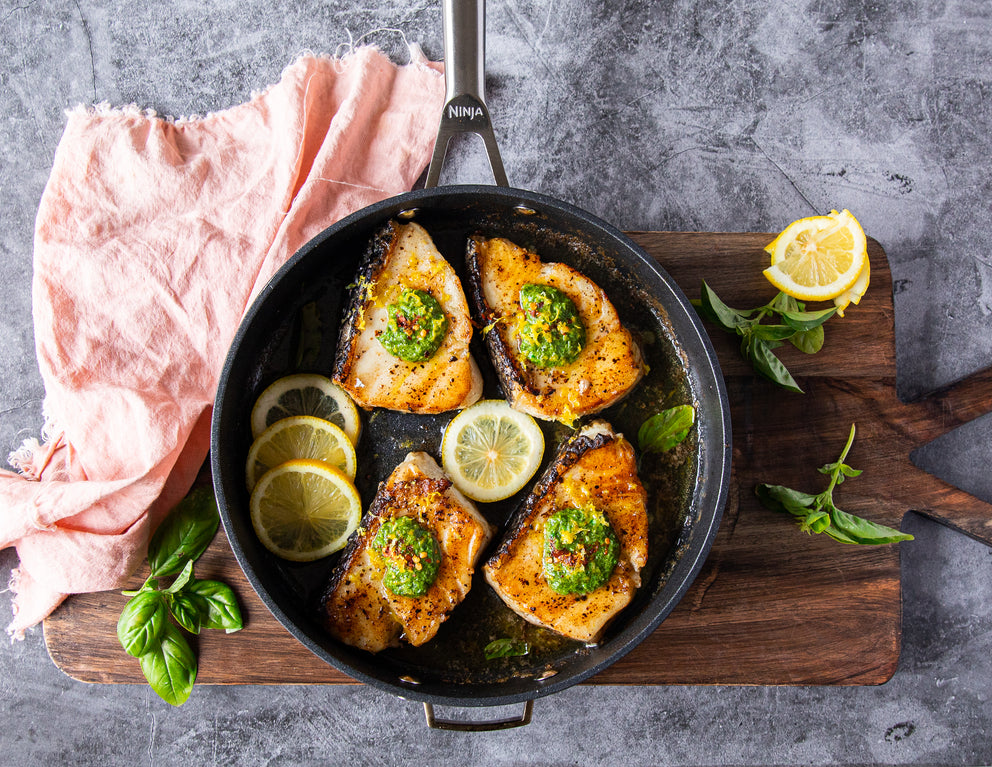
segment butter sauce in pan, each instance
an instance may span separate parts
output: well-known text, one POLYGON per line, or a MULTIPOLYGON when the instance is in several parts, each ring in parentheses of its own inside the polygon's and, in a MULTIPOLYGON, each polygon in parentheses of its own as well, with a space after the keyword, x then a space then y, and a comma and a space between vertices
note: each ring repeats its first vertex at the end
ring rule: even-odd
MULTIPOLYGON (((493 187, 449 187, 413 192, 366 209, 334 225, 305 246, 270 283, 247 312, 222 374, 212 428, 212 465, 221 513, 234 552, 256 591, 278 620, 315 654, 357 679, 411 699, 456 705, 494 705, 533 698, 563 689, 609 665, 643 639, 672 609, 698 571, 718 526, 729 481, 729 419, 723 382, 710 344, 688 301, 662 270, 621 232, 573 207, 531 192, 493 187), (271 381, 293 372, 333 372, 340 325, 362 256, 372 238, 391 220, 416 221, 427 233, 464 285, 468 285, 464 253, 470 236, 502 237, 536 254, 545 262, 567 264, 595 282, 611 300, 640 353, 646 373, 628 395, 595 415, 634 443, 640 423, 663 408, 688 403, 697 407, 697 429, 672 454, 638 456, 638 473, 647 496, 648 552, 633 599, 606 627, 595 645, 568 638, 520 618, 486 582, 480 565, 493 555, 514 511, 532 487, 505 501, 478 506, 497 534, 482 553, 469 592, 429 641, 417 647, 405 644, 370 654, 333 639, 322 624, 320 604, 340 554, 308 564, 286 562, 268 553, 256 540, 246 517, 243 463, 251 438, 247 415, 255 398, 271 381), (495 639, 523 639, 531 648, 527 655, 486 660, 485 647, 495 639)), ((356 483, 367 509, 380 485, 410 452, 423 451, 437 460, 443 429, 454 414, 415 414, 376 408, 364 414, 356 483)), ((484 398, 500 398, 504 395, 477 328, 469 348, 481 372, 484 398)), ((547 447, 540 476, 554 458, 555 448, 575 433, 559 422, 541 421, 547 447)))

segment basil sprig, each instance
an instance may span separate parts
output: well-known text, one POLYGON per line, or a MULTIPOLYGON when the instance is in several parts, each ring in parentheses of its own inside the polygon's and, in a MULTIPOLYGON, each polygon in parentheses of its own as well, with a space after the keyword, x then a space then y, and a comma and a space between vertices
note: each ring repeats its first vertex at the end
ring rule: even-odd
POLYGON ((764 506, 773 511, 791 514, 796 518, 801 530, 808 533, 823 533, 837 541, 849 544, 878 545, 913 540, 913 536, 843 511, 833 503, 833 490, 847 478, 859 476, 863 471, 854 469, 844 462, 852 446, 855 435, 855 425, 852 424, 847 442, 837 461, 818 468, 821 473, 831 476, 830 483, 825 491, 816 496, 779 485, 760 484, 755 487, 756 494, 764 506))
POLYGON ((145 677, 154 691, 171 705, 179 706, 188 699, 197 675, 197 658, 180 628, 197 635, 202 629, 223 629, 229 633, 241 629, 243 623, 237 599, 232 589, 220 581, 195 579, 192 563, 203 554, 216 532, 220 520, 213 494, 207 487, 194 490, 173 509, 150 540, 148 554, 151 574, 139 590, 122 592, 131 598, 123 609, 117 625, 118 639, 127 653, 138 658, 145 677), (162 578, 177 575, 169 586, 162 587, 162 578))
POLYGON ((644 421, 638 431, 638 444, 641 452, 654 452, 659 453, 669 451, 685 439, 695 422, 695 409, 690 405, 681 405, 666 409, 650 417, 644 421))
POLYGON ((773 351, 787 341, 804 353, 813 354, 822 348, 825 336, 823 324, 837 312, 836 307, 815 311, 806 311, 805 304, 780 291, 771 302, 757 308, 742 310, 727 306, 704 281, 701 288, 701 298, 693 303, 701 315, 717 324, 724 330, 739 335, 741 355, 749 361, 756 372, 788 390, 801 393, 802 391, 784 364, 775 355, 773 351), (774 322, 764 323, 765 318, 771 318, 774 322))

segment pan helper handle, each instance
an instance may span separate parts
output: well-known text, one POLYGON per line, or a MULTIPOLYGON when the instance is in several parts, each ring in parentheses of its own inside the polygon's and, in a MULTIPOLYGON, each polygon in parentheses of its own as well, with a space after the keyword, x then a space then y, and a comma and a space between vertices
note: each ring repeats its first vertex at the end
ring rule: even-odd
POLYGON ((509 186, 506 174, 494 135, 490 115, 484 99, 485 50, 485 0, 442 0, 444 36, 446 97, 425 187, 437 187, 450 138, 457 133, 476 133, 483 139, 496 184, 500 186, 509 186))
POLYGON ((435 716, 433 704, 424 701, 424 707, 426 720, 428 728, 464 732, 480 732, 510 729, 528 725, 532 721, 533 700, 529 699, 525 702, 523 714, 518 717, 496 720, 474 721, 462 721, 446 719, 440 719, 435 716))

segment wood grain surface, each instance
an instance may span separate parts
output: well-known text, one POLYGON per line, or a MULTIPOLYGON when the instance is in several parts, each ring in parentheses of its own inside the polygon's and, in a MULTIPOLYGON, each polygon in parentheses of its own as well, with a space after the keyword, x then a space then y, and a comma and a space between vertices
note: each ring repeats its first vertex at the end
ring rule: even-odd
MULTIPOLYGON (((894 673, 899 657, 901 608, 899 546, 857 547, 801 533, 789 517, 764 510, 753 496, 755 483, 772 482, 818 493, 826 484, 815 468, 837 458, 853 421, 859 432, 847 462, 865 472, 839 488, 834 497, 843 509, 898 528, 907 510, 918 510, 981 540, 992 543, 992 507, 914 467, 909 460, 909 451, 992 409, 992 373, 982 374, 916 404, 897 400, 891 275, 883 249, 870 239, 871 287, 860 305, 828 323, 825 349, 812 357, 786 346, 780 354, 806 393, 788 393, 759 378, 740 359, 735 338, 707 324, 720 358, 731 401, 734 446, 731 494, 712 552, 692 587, 670 617, 635 650, 587 682, 595 684, 747 684, 844 685, 884 683, 894 673)), ((354 681, 308 652, 271 616, 246 581, 221 531, 197 567, 198 578, 221 578, 234 586, 245 612, 246 629, 232 635, 206 631, 197 638, 200 684, 350 684, 354 681)), ((691 299, 697 297, 703 277, 730 304, 743 308, 768 302, 775 292, 760 274, 766 257, 761 249, 773 235, 645 232, 630 234, 665 267, 691 299)), ((52 660, 69 676, 89 683, 144 683, 137 661, 125 655, 116 638, 116 620, 126 600, 118 591, 73 596, 45 622, 45 638, 52 660)), ((145 572, 134 575, 134 588, 144 580, 145 572)))

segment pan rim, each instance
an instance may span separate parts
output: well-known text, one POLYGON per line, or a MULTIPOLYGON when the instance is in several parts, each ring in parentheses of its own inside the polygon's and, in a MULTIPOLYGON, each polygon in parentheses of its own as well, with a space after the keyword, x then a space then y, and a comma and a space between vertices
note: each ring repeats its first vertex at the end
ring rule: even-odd
MULTIPOLYGON (((441 705, 475 707, 508 705, 550 695, 585 681, 629 653, 659 626, 681 600, 697 576, 710 551, 729 496, 732 447, 729 403, 721 369, 711 342, 699 318, 680 288, 661 266, 628 236, 607 222, 571 204, 528 190, 486 185, 452 185, 412 191, 369 205, 329 226, 301 246, 272 277, 245 312, 230 347, 220 375, 211 422, 211 466, 218 507, 235 558, 253 589, 276 620, 313 654, 352 678, 402 698, 441 705), (705 505, 713 511, 697 520, 691 534, 693 544, 679 558, 667 579, 679 584, 669 592, 659 591, 651 599, 665 598, 633 618, 610 642, 609 653, 600 661, 580 670, 567 671, 544 680, 532 679, 531 690, 485 695, 478 690, 498 683, 447 685, 445 692, 432 689, 438 685, 405 686, 369 675, 334 656, 316 642, 289 616, 259 577, 236 535, 220 455, 221 435, 226 414, 224 407, 231 373, 249 330, 277 285, 312 252, 320 250, 327 241, 355 225, 417 206, 418 202, 434 201, 446 197, 470 199, 483 195, 502 198, 508 206, 545 207, 566 218, 577 219, 594 227, 624 251, 632 252, 667 290, 664 304, 671 314, 675 304, 694 331, 691 340, 702 356, 697 363, 712 375, 698 383, 713 387, 716 401, 720 403, 718 423, 711 424, 712 438, 722 438, 722 446, 708 445, 712 453, 705 479, 709 495, 705 505), (451 693, 452 689, 465 689, 465 694, 451 693)), ((688 340, 680 335, 677 340, 683 348, 688 340)))

